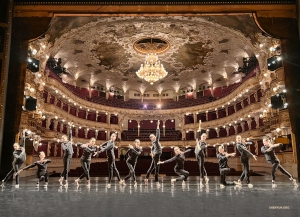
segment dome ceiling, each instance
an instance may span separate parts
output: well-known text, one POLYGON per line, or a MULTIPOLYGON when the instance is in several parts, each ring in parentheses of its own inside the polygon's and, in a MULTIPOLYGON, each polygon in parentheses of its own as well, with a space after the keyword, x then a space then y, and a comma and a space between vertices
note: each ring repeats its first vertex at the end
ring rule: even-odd
POLYGON ((66 68, 68 73, 63 75, 63 80, 68 83, 83 87, 101 85, 107 88, 113 86, 125 90, 134 89, 140 91, 178 89, 190 86, 194 88, 199 85, 203 85, 213 82, 215 86, 221 86, 226 84, 224 77, 228 77, 229 83, 233 83, 239 80, 240 76, 234 73, 241 64, 243 57, 253 56, 255 52, 256 36, 260 32, 250 15, 239 16, 191 17, 64 17, 55 17, 50 28, 47 33, 52 44, 51 51, 51 56, 62 59, 62 66, 66 68), (168 73, 166 77, 151 85, 147 82, 137 77, 135 73, 145 59, 145 54, 137 51, 134 47, 135 42, 143 40, 150 37, 158 38, 168 43, 168 49, 157 55, 168 73))

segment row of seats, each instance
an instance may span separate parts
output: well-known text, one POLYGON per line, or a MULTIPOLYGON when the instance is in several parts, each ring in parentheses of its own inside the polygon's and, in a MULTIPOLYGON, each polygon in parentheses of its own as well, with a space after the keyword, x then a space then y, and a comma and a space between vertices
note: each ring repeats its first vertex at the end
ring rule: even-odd
MULTIPOLYGON (((115 107, 131 109, 145 109, 149 110, 158 109, 168 109, 181 108, 203 104, 211 102, 210 96, 198 96, 195 100, 194 98, 184 99, 179 98, 179 101, 175 101, 172 99, 162 99, 160 103, 156 100, 144 99, 144 103, 139 99, 129 99, 128 101, 124 101, 123 98, 112 98, 106 99, 106 97, 101 94, 98 96, 92 96, 90 99, 88 92, 84 93, 82 89, 66 83, 63 83, 59 77, 54 73, 50 70, 49 76, 55 79, 65 86, 67 89, 75 95, 83 99, 99 104, 115 107), (157 106, 160 105, 160 107, 157 106)), ((251 77, 255 76, 255 69, 243 78, 241 82, 232 84, 227 87, 223 88, 221 94, 216 98, 218 99, 224 97, 234 91, 238 87, 245 81, 251 77)))

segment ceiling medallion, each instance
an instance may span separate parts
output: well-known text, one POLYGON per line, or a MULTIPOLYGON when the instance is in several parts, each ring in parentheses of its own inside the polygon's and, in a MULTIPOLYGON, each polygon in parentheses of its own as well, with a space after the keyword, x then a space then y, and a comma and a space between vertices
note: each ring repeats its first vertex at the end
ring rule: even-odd
POLYGON ((140 53, 145 54, 153 53, 160 54, 165 52, 170 48, 170 44, 167 40, 157 37, 146 37, 148 38, 143 38, 138 40, 134 42, 133 46, 136 51, 140 53))

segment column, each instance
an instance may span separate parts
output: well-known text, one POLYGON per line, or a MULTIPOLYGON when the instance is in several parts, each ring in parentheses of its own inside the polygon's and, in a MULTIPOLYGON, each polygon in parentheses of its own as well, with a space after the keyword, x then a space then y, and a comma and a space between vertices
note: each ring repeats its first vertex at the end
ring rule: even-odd
POLYGON ((251 118, 247 120, 248 129, 251 130, 252 129, 251 122, 252 124, 252 119, 251 118))
POLYGON ((235 124, 233 126, 235 130, 235 134, 239 133, 238 132, 238 126, 239 125, 235 124))
POLYGON ((78 131, 79 131, 78 127, 75 127, 75 137, 78 137, 78 131))
POLYGON ((250 95, 247 99, 248 106, 249 105, 250 105, 251 100, 250 102, 250 95))
POLYGON ((229 134, 230 126, 225 126, 225 129, 227 133, 227 136, 229 136, 229 134))
POLYGON ((255 147, 255 155, 258 155, 258 141, 255 141, 255 145, 254 143, 255 147))
POLYGON ((99 117, 98 111, 96 111, 96 123, 98 121, 98 117, 99 117))
POLYGON ((60 132, 62 132, 64 127, 64 126, 63 122, 60 122, 60 132))
POLYGON ((256 91, 254 94, 255 102, 258 102, 258 95, 256 91))
POLYGON ((208 121, 208 111, 206 111, 206 121, 208 121))
POLYGON ((241 103, 241 107, 244 108, 244 101, 242 99, 241 103))
MULTIPOLYGON (((109 97, 109 90, 106 90, 106 99, 110 98, 109 97)), ((108 89, 109 89, 109 88, 108 87, 108 89)))
POLYGON ((137 121, 138 125, 138 137, 140 137, 140 121, 137 121))
POLYGON ((240 122, 242 128, 242 132, 246 131, 245 130, 245 122, 243 121, 240 122))
POLYGON ((51 95, 50 93, 47 94, 46 103, 50 103, 51 95))
POLYGON ((254 118, 256 123, 256 129, 259 128, 259 118, 260 120, 259 116, 255 116, 254 118))
MULTIPOLYGON (((197 130, 194 130, 194 138, 196 141, 197 137, 197 130)), ((201 133, 200 131, 199 133, 201 133)))
POLYGON ((69 104, 67 105, 68 107, 67 106, 68 110, 68 113, 70 113, 70 108, 71 108, 69 104))
POLYGON ((57 131, 58 121, 55 119, 54 118, 53 125, 53 130, 56 131, 57 131))
POLYGON ((55 107, 57 104, 58 99, 55 97, 54 102, 55 107))
POLYGON ((84 135, 86 139, 88 135, 89 128, 84 128, 84 135))
POLYGON ((234 114, 236 111, 236 105, 235 103, 233 107, 234 109, 234 114))
POLYGON ((79 108, 76 108, 76 117, 78 117, 79 112, 79 108))
POLYGON ((88 119, 88 116, 89 112, 90 111, 86 110, 85 117, 85 119, 88 119))
POLYGON ((167 121, 163 120, 162 119, 163 129, 163 135, 165 138, 165 122, 167 121))
POLYGON ((194 124, 197 124, 198 120, 197 122, 197 113, 194 113, 193 116, 194 120, 194 124))
POLYGON ((208 140, 209 137, 209 133, 210 129, 208 129, 206 130, 207 138, 208 140))
POLYGON ((228 115, 228 107, 225 107, 226 114, 226 118, 228 115))
POLYGON ((109 124, 110 124, 110 113, 107 113, 106 111, 106 123, 109 124))
POLYGON ((216 129, 217 137, 219 137, 219 133, 220 129, 217 127, 218 128, 214 128, 216 129))
POLYGON ((185 130, 181 130, 182 136, 182 140, 185 140, 186 138, 186 131, 185 130))
POLYGON ((162 94, 160 92, 159 94, 159 102, 161 102, 162 98, 162 94))
POLYGON ((46 130, 49 130, 50 128, 51 122, 51 118, 48 117, 46 120, 46 130))
POLYGON ((95 137, 97 140, 98 136, 98 129, 96 129, 95 132, 95 137))
POLYGON ((215 109, 216 115, 216 119, 220 118, 219 117, 218 110, 217 108, 215 109))
POLYGON ((63 109, 63 101, 61 100, 60 108, 63 109))
POLYGON ((106 139, 109 140, 110 138, 110 130, 107 130, 106 133, 106 139))

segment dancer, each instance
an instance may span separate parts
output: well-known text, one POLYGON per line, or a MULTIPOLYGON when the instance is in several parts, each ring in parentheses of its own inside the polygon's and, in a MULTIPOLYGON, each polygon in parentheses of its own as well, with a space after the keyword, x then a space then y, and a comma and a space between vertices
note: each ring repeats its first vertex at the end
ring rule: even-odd
POLYGON ((189 172, 185 170, 184 171, 185 154, 191 151, 191 149, 189 149, 184 152, 182 152, 177 146, 176 148, 175 146, 174 151, 176 155, 172 158, 165 161, 159 161, 158 164, 162 164, 167 163, 174 161, 176 161, 176 164, 174 168, 175 173, 179 175, 179 177, 175 179, 171 179, 171 183, 173 186, 175 182, 178 181, 182 181, 182 185, 184 186, 187 179, 189 175, 189 172))
POLYGON ((20 174, 21 172, 33 167, 37 166, 37 173, 36 171, 37 182, 36 186, 39 187, 39 183, 42 181, 46 181, 45 182, 44 186, 47 187, 48 185, 48 181, 49 175, 47 171, 48 164, 52 162, 51 161, 50 159, 45 159, 45 154, 42 150, 39 154, 39 161, 34 162, 34 163, 27 166, 17 172, 17 174, 20 174))
MULTIPOLYGON (((113 176, 114 171, 116 175, 120 184, 123 184, 124 180, 121 180, 120 176, 115 164, 115 156, 114 152, 115 142, 117 135, 117 133, 112 133, 111 136, 110 140, 100 145, 101 150, 97 152, 99 153, 97 154, 104 152, 105 150, 108 158, 108 164, 109 180, 107 185, 107 189, 111 187, 111 180, 113 176)), ((94 155, 95 156, 97 153, 95 153, 94 155)))
POLYGON ((124 180, 123 184, 126 185, 125 182, 127 180, 131 177, 133 178, 134 182, 134 187, 137 187, 137 185, 135 173, 135 164, 136 166, 138 156, 141 154, 142 150, 142 149, 140 146, 140 141, 141 140, 137 139, 134 142, 135 146, 129 145, 129 148, 125 155, 125 157, 128 156, 126 162, 127 165, 129 169, 129 173, 124 179, 124 180), (131 153, 131 155, 128 154, 131 153))
POLYGON ((69 123, 70 130, 69 131, 69 137, 66 136, 68 135, 63 135, 61 139, 62 143, 61 142, 61 146, 64 152, 63 157, 63 170, 60 176, 59 182, 62 187, 63 180, 65 181, 65 185, 63 186, 67 187, 68 185, 68 174, 69 168, 72 158, 74 152, 73 149, 71 139, 72 141, 72 123, 69 123))
POLYGON ((238 135, 236 137, 236 147, 239 152, 241 156, 240 159, 243 166, 243 171, 238 182, 234 182, 234 184, 241 186, 244 179, 245 177, 246 181, 246 182, 249 188, 252 188, 253 186, 250 182, 250 170, 249 157, 253 157, 256 161, 257 159, 255 155, 254 155, 250 152, 247 149, 245 140, 242 140, 242 136, 238 135))
POLYGON ((201 124, 201 120, 199 121, 198 138, 196 139, 196 143, 195 152, 196 158, 199 165, 200 177, 200 186, 203 186, 203 177, 205 180, 207 186, 209 180, 207 176, 207 173, 204 166, 207 146, 205 141, 207 137, 207 134, 205 133, 201 134, 201 124), (201 138, 200 136, 201 135, 201 138))
POLYGON ((272 164, 271 177, 272 175, 272 187, 276 187, 277 186, 275 183, 275 175, 276 169, 278 169, 291 180, 293 184, 297 187, 298 185, 295 179, 293 179, 292 175, 287 172, 281 165, 279 160, 276 155, 274 149, 280 145, 281 145, 280 143, 276 144, 271 144, 270 139, 267 137, 263 137, 263 142, 264 146, 261 147, 261 151, 265 156, 266 159, 268 163, 272 164))
POLYGON ((222 145, 218 147, 219 154, 217 155, 219 166, 221 182, 220 183, 220 187, 223 188, 228 185, 234 185, 234 183, 232 182, 226 181, 226 173, 227 175, 230 171, 230 167, 228 165, 228 157, 234 157, 236 153, 234 153, 228 154, 228 153, 224 151, 224 146, 222 145))
POLYGON ((145 185, 148 185, 148 180, 151 173, 154 168, 155 172, 155 181, 158 186, 160 185, 158 179, 159 170, 159 166, 157 163, 159 162, 162 151, 161 144, 159 140, 160 138, 160 130, 159 126, 160 122, 158 119, 157 124, 156 135, 152 134, 149 137, 152 142, 151 152, 152 156, 152 161, 150 167, 147 172, 145 180, 144 179, 145 185))
POLYGON ((14 152, 13 153, 14 159, 12 163, 12 168, 11 170, 5 177, 2 181, 2 185, 0 186, 4 187, 5 183, 9 180, 14 173, 16 173, 15 180, 16 178, 16 183, 15 187, 18 188, 19 188, 19 174, 17 174, 22 165, 26 160, 25 145, 25 134, 26 130, 23 131, 22 142, 22 147, 20 147, 19 143, 14 143, 13 148, 14 148, 14 152))
POLYGON ((83 149, 83 153, 80 159, 80 162, 84 172, 80 177, 75 180, 75 184, 78 186, 79 185, 79 181, 83 178, 86 177, 87 181, 87 185, 89 188, 90 184, 90 177, 89 173, 91 161, 91 157, 95 152, 96 154, 96 149, 95 145, 96 139, 94 138, 92 138, 88 141, 90 142, 85 144, 79 143, 77 143, 76 146, 81 148, 83 149))

